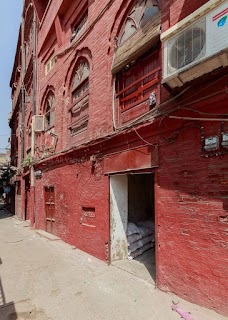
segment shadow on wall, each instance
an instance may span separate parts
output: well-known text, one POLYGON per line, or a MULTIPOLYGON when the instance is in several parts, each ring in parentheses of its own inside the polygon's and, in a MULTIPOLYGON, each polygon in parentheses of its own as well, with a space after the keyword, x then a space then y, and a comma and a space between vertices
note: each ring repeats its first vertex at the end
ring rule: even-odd
MULTIPOLYGON (((0 278, 0 320, 17 320, 18 318, 15 308, 15 306, 13 302, 7 303, 6 302, 5 296, 1 279, 1 276, 0 278)), ((0 266, 2 263, 2 261, 0 257, 0 266)))
POLYGON ((170 0, 169 3, 169 24, 170 26, 170 22, 173 26, 173 22, 172 24, 171 21, 174 20, 173 16, 175 16, 175 24, 176 23, 192 13, 196 10, 203 5, 208 2, 208 0, 204 0, 192 1, 191 5, 189 5, 189 0, 170 0), (180 4, 181 2, 181 6, 180 4))
MULTIPOLYGON (((190 124, 189 126, 190 130, 183 131, 174 144, 167 147, 160 148, 160 166, 166 168, 166 170, 161 170, 159 174, 159 186, 164 190, 170 191, 175 197, 177 201, 176 205, 181 209, 182 213, 190 214, 192 219, 201 212, 205 213, 202 219, 208 222, 212 218, 211 222, 227 223, 228 219, 227 215, 228 207, 227 188, 228 182, 227 154, 218 156, 211 154, 207 157, 202 157, 202 148, 200 128, 190 124), (187 211, 188 207, 193 210, 187 211), (216 222, 213 218, 217 217, 216 222)), ((208 124, 204 127, 209 137, 215 135, 220 129, 219 125, 213 127, 208 124)), ((165 203, 166 209, 168 204, 171 204, 168 197, 165 203)), ((166 126, 171 128, 171 122, 167 121, 166 126)))

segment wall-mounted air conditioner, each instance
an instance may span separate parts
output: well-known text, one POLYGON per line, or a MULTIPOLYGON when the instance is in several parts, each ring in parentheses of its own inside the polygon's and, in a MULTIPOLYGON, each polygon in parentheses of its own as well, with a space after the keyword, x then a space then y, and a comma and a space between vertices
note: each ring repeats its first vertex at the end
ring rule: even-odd
POLYGON ((37 115, 33 116, 33 124, 34 132, 43 132, 45 129, 45 116, 43 115, 37 115))
POLYGON ((175 32, 171 33, 164 38, 164 67, 163 82, 167 82, 172 87, 182 86, 185 83, 197 78, 202 75, 212 71, 222 66, 226 66, 228 63, 228 58, 227 54, 228 50, 228 1, 223 2, 223 3, 196 20, 181 27, 179 31, 177 25, 175 32))

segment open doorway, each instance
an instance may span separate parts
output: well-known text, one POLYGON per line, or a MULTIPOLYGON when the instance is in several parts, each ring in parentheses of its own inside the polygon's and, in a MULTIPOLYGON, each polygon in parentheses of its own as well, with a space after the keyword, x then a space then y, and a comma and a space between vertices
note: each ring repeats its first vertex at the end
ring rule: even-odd
POLYGON ((111 243, 111 253, 110 258, 113 265, 125 270, 153 283, 155 283, 156 268, 155 265, 155 219, 154 196, 154 174, 150 172, 144 173, 116 175, 110 177, 110 218, 111 223, 110 227, 111 243))
POLYGON ((29 220, 30 218, 30 204, 31 198, 30 200, 31 194, 30 192, 31 190, 30 175, 29 174, 25 176, 25 211, 24 220, 29 220))

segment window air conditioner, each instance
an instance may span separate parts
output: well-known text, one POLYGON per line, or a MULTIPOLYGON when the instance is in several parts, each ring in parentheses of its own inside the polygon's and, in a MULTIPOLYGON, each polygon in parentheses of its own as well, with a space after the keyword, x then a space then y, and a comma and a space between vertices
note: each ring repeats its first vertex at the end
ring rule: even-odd
POLYGON ((45 128, 45 116, 43 115, 35 115, 34 117, 33 115, 33 120, 34 132, 43 132, 45 128))
POLYGON ((222 5, 218 6, 197 20, 187 25, 180 30, 176 26, 176 34, 171 33, 164 38, 164 67, 163 82, 167 82, 173 87, 181 86, 185 83, 214 70, 222 66, 226 66, 228 63, 228 58, 227 54, 228 50, 228 1, 224 1, 222 5), (218 55, 221 55, 220 59, 218 59, 218 55))

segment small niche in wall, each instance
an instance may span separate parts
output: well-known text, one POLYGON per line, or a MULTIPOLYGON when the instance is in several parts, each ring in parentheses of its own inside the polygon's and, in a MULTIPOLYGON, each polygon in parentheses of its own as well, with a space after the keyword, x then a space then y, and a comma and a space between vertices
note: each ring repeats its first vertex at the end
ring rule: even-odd
POLYGON ((82 206, 80 222, 81 225, 93 228, 97 227, 95 226, 96 214, 95 207, 92 207, 82 206))

